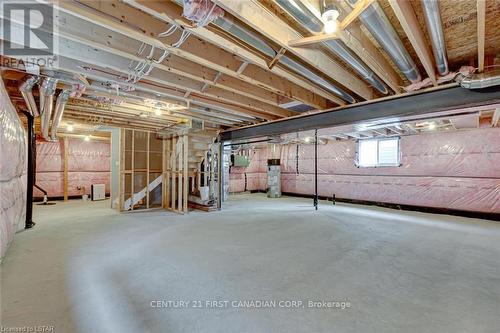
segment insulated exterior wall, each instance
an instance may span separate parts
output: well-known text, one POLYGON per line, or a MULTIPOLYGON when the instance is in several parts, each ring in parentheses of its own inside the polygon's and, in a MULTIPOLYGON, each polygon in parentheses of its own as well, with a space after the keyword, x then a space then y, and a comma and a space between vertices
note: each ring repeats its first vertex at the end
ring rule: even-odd
MULTIPOLYGON (((87 142, 81 139, 75 138, 68 138, 68 196, 78 196, 84 194, 90 194, 91 184, 105 184, 107 195, 110 191, 110 142, 102 140, 92 140, 87 142)), ((37 141, 36 176, 36 184, 48 192, 48 197, 62 197, 64 193, 63 178, 64 180, 64 145, 63 138, 56 142, 37 141)), ((43 197, 43 193, 37 189, 34 189, 34 197, 43 197)))
POLYGON ((3 258, 8 246, 11 242, 16 231, 23 229, 25 225, 26 207, 26 167, 27 155, 26 133, 14 107, 6 91, 2 80, 0 80, 0 175, 0 258, 3 258))
MULTIPOLYGON (((401 167, 359 168, 355 166, 356 141, 331 141, 318 147, 318 195, 331 197, 334 193, 337 198, 362 200, 407 205, 423 206, 493 213, 500 213, 500 128, 483 128, 449 132, 439 132, 401 137, 401 167)), ((285 145, 282 150, 281 158, 282 170, 282 192, 312 195, 314 192, 314 145, 299 145, 297 154, 297 145, 285 145)))
POLYGON ((248 167, 231 167, 231 171, 229 175, 229 192, 232 193, 248 191, 256 191, 254 190, 265 191, 267 188, 267 151, 264 149, 260 150, 251 150, 249 154, 250 164, 248 167))

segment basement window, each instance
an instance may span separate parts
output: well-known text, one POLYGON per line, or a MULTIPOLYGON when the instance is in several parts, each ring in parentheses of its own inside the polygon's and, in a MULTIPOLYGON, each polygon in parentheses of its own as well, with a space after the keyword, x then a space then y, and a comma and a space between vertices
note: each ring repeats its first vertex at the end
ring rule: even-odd
POLYGON ((385 138, 383 139, 379 139, 359 140, 357 147, 357 158, 356 165, 359 167, 368 167, 391 166, 400 166, 400 153, 399 138, 385 138))

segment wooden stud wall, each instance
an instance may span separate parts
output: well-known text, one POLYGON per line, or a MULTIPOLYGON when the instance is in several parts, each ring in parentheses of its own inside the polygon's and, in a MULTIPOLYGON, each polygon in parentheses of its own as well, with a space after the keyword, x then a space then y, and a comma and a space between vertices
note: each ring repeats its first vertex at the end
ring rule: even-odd
POLYGON ((158 187, 162 180, 163 166, 163 150, 164 144, 161 139, 157 139, 155 134, 150 132, 130 129, 121 129, 120 148, 120 211, 136 210, 162 207, 163 189, 158 187))
POLYGON ((189 180, 188 173, 188 134, 182 134, 184 135, 175 136, 164 141, 163 163, 164 167, 163 172, 163 183, 164 185, 163 208, 180 213, 188 213, 188 207, 189 180))

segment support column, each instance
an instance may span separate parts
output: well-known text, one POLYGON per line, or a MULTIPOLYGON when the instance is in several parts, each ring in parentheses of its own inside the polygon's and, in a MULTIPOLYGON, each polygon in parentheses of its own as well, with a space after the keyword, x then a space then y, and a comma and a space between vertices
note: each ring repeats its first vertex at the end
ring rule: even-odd
POLYGON ((64 160, 63 179, 63 189, 64 201, 68 201, 68 151, 68 138, 64 136, 63 140, 64 144, 64 160))
POLYGON ((314 146, 315 156, 314 161, 315 161, 314 165, 315 169, 315 174, 314 179, 315 183, 315 187, 314 204, 315 210, 318 210, 318 146, 317 129, 315 129, 315 139, 314 143, 315 147, 314 146))
MULTIPOLYGON (((224 192, 224 184, 223 177, 224 173, 223 168, 223 161, 224 147, 223 142, 219 140, 218 142, 219 148, 217 164, 218 168, 218 187, 217 208, 221 211, 224 192)), ((211 169, 211 172, 213 172, 213 169, 211 169)), ((212 158, 213 160, 213 155, 212 158)))

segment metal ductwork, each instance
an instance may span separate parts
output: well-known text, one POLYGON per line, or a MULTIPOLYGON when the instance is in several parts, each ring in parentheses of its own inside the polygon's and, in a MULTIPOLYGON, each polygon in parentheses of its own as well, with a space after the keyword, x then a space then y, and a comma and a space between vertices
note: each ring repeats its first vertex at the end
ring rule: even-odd
POLYGON ((69 98, 71 91, 68 89, 64 89, 59 95, 57 99, 52 122, 50 135, 52 140, 56 140, 57 138, 57 130, 61 121, 63 115, 64 109, 69 98))
MULTIPOLYGON (((411 83, 421 81, 421 76, 415 63, 409 54, 387 17, 376 1, 369 6, 359 15, 361 21, 377 41, 389 55, 399 69, 411 83)), ((348 0, 351 6, 355 5, 358 0, 348 0)))
MULTIPOLYGON (((252 32, 233 21, 225 17, 221 17, 214 21, 213 24, 228 32, 256 49, 267 56, 272 58, 276 55, 276 51, 271 47, 261 38, 252 32)), ((279 62, 295 72, 306 78, 325 89, 325 90, 338 96, 349 103, 355 103, 356 101, 349 93, 331 83, 307 68, 294 60, 285 55, 280 58, 279 62)))
MULTIPOLYGON (((270 58, 274 58, 277 53, 268 43, 259 36, 231 19, 227 17, 222 16, 212 22, 215 25, 231 34, 270 58)), ((279 62, 300 75, 311 81, 325 90, 338 96, 345 101, 349 103, 354 103, 357 101, 349 93, 328 81, 294 60, 284 55, 280 58, 279 62)), ((174 0, 179 6, 184 6, 183 0, 174 0)))
POLYGON ((49 129, 52 112, 53 106, 53 97, 56 90, 57 79, 49 78, 45 78, 39 88, 40 92, 40 99, 41 121, 41 127, 42 135, 45 140, 49 140, 49 129))
MULTIPOLYGON (((331 51, 348 64, 361 76, 376 89, 383 94, 387 94, 388 90, 384 84, 367 65, 363 63, 361 59, 355 54, 340 40, 330 40, 322 43, 327 49, 331 51)), ((297 21, 313 33, 319 33, 323 31, 324 25, 321 19, 308 9, 306 5, 300 0, 277 0, 276 2, 297 21)))
POLYGON ((470 89, 480 89, 500 85, 500 70, 499 69, 485 73, 472 74, 467 76, 460 74, 457 76, 456 80, 463 88, 470 89))
POLYGON ((440 13, 439 4, 439 0, 422 0, 422 6, 428 31, 430 36, 433 52, 436 64, 438 71, 441 76, 447 75, 449 71, 447 59, 445 42, 440 13))
POLYGON ((40 80, 37 76, 31 76, 23 83, 19 86, 19 89, 26 104, 31 116, 36 117, 40 116, 32 91, 33 86, 40 80))

